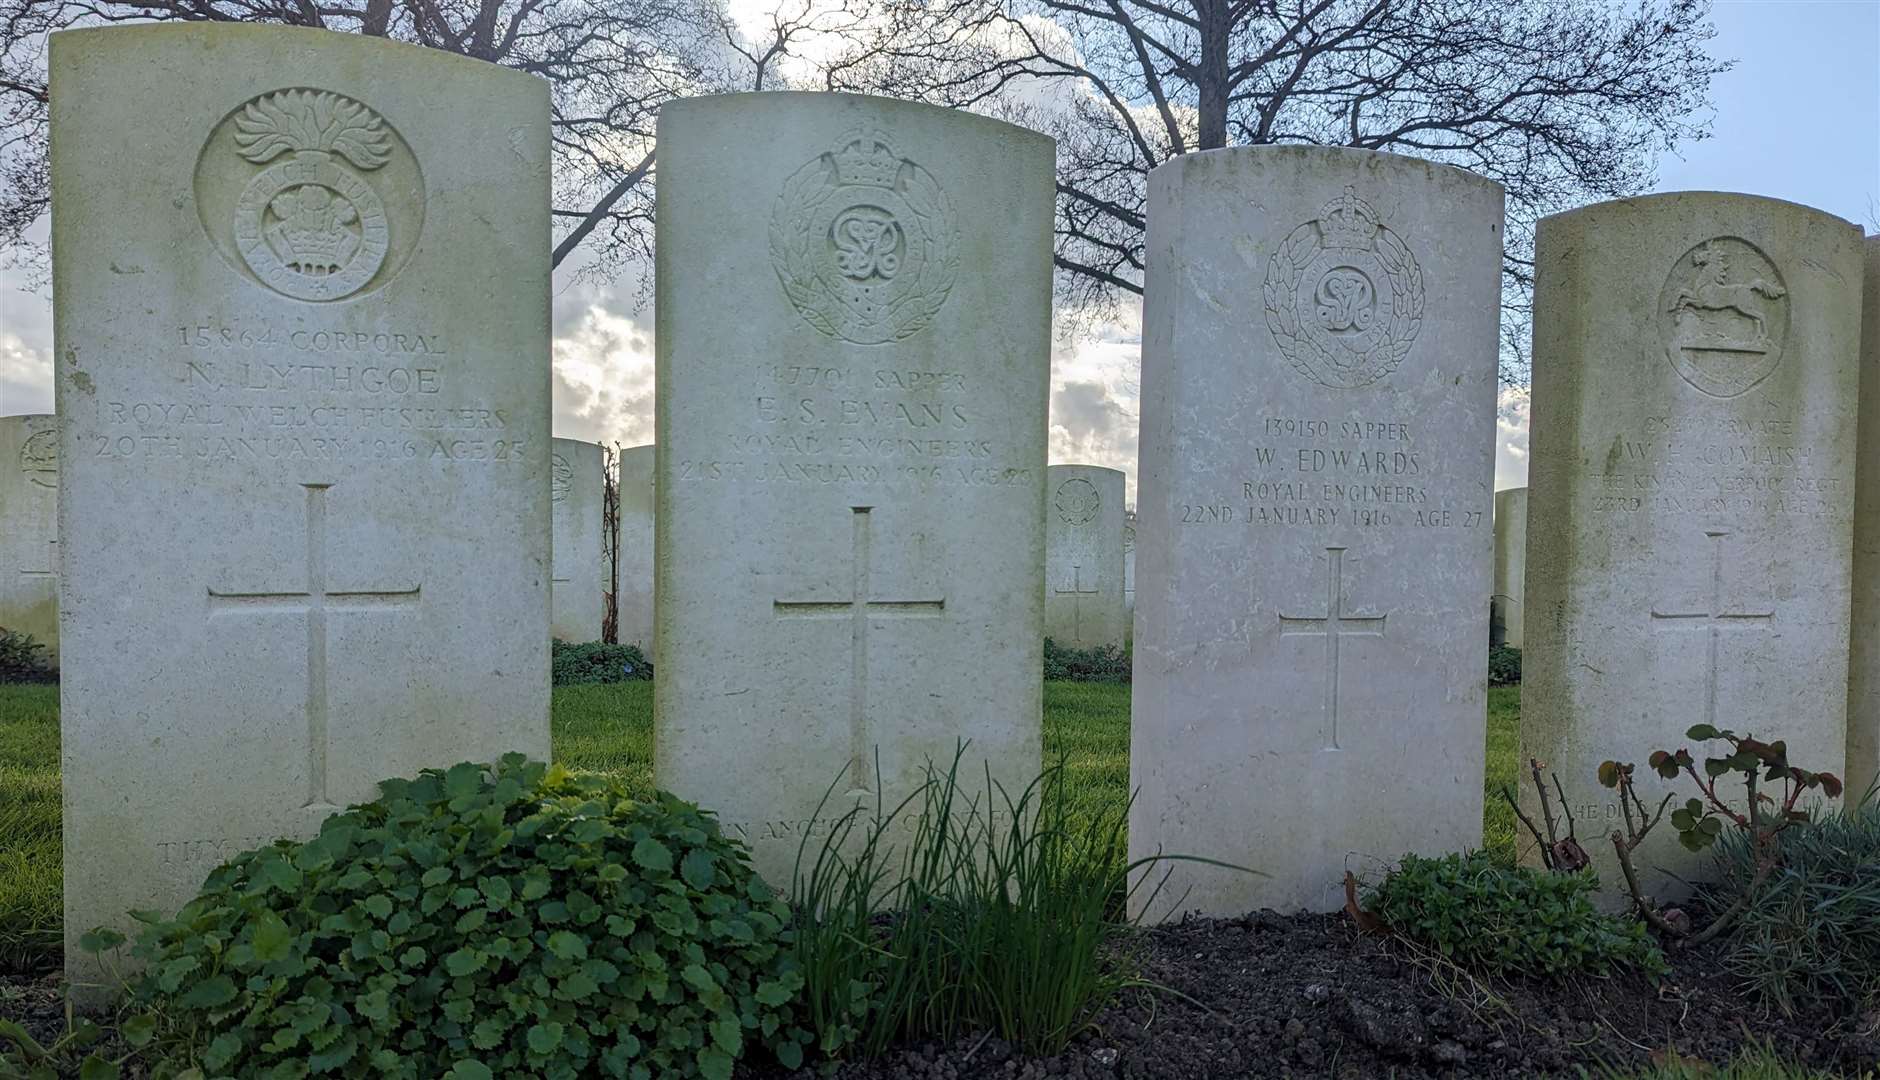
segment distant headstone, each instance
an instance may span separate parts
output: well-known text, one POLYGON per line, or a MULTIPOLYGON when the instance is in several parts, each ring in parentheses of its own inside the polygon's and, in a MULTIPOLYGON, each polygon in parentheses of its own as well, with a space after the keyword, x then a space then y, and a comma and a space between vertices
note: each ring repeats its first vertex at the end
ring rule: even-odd
POLYGON ((546 759, 549 539, 549 157, 546 83, 493 65, 377 38, 279 26, 182 24, 57 32, 51 42, 54 285, 61 472, 64 878, 67 971, 82 984, 99 973, 75 942, 92 926, 125 924, 128 909, 175 910, 221 860, 281 836, 308 836, 336 809, 376 796, 379 779, 517 750, 546 759))
MULTIPOLYGON (((1740 194, 1673 193, 1598 204, 1541 220, 1537 238, 1527 595, 1521 756, 1540 759, 1558 776, 1583 842, 1624 824, 1616 794, 1596 782, 1603 759, 1635 762, 1640 796, 1654 808, 1666 793, 1693 796, 1690 780, 1662 781, 1645 766, 1650 751, 1688 746, 1700 759, 1724 743, 1692 744, 1685 731, 1698 722, 1786 742, 1795 764, 1841 773, 1846 745, 1846 685, 1861 269, 1859 229, 1808 207, 1740 194)), ((1635 858, 1646 893, 1672 897, 1708 866, 1662 824, 1635 858)), ((1621 881, 1610 844, 1586 842, 1602 882, 1615 893, 1621 881)))
POLYGON ((1124 595, 1124 474, 1117 470, 1087 465, 1053 465, 1048 469, 1046 511, 1045 634, 1058 644, 1080 648, 1122 644, 1129 630, 1124 595))
MULTIPOLYGON (((1856 471, 1852 582, 1849 729, 1847 756, 1847 789, 1857 798, 1880 778, 1880 469, 1865 465, 1856 471)), ((1864 243, 1865 264, 1861 338, 1861 394, 1857 461, 1864 463, 1880 462, 1880 236, 1869 236, 1864 243)))
POLYGON ((760 872, 787 885, 800 840, 858 802, 896 804, 931 760, 945 765, 959 740, 971 740, 965 772, 1024 787, 1040 765, 1044 454, 1049 348, 1053 143, 1039 134, 965 112, 845 94, 767 93, 675 100, 660 112, 660 263, 657 284, 657 502, 656 781, 719 812, 728 833, 752 844, 760 872), (824 819, 814 811, 834 783, 824 819))
POLYGON ((56 418, 48 413, 0 417, 0 628, 27 634, 46 648, 41 658, 56 662, 59 642, 58 531, 59 438, 56 418))
POLYGON ((1522 648, 1525 613, 1523 595, 1525 571, 1528 488, 1498 490, 1494 498, 1494 517, 1495 567, 1491 605, 1490 644, 1522 648))
POLYGON ((1137 513, 1134 509, 1126 510, 1123 535, 1124 571, 1123 575, 1126 616, 1133 617, 1135 593, 1135 553, 1137 513))
POLYGON ((605 478, 601 445, 555 437, 550 458, 550 482, 553 549, 550 635, 565 642, 582 643, 601 640, 607 587, 602 537, 605 478))
POLYGON ((645 445, 623 449, 619 454, 618 475, 620 497, 618 538, 616 548, 616 580, 617 640, 623 644, 638 645, 650 661, 654 647, 654 484, 655 446, 645 445))
POLYGON ((1132 741, 1131 854, 1186 853, 1261 870, 1264 878, 1177 862, 1163 899, 1212 914, 1340 907, 1345 870, 1369 874, 1406 853, 1434 854, 1478 846, 1482 831, 1487 611, 1482 601, 1492 573, 1491 497, 1494 451, 1503 194, 1499 185, 1461 170, 1405 157, 1348 149, 1260 147, 1181 155, 1150 174, 1132 741))

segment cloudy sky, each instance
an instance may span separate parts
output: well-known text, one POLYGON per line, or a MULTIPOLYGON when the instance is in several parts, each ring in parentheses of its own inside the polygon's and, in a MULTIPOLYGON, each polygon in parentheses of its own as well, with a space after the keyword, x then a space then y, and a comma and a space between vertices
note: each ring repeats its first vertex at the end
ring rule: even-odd
MULTIPOLYGON (((1737 67, 1713 83, 1713 138, 1682 147, 1660 160, 1658 190, 1742 190, 1815 206, 1880 232, 1880 16, 1880 0, 1718 0, 1715 55, 1737 60, 1737 67)), ((554 306, 554 423, 556 436, 634 445, 653 439, 652 314, 644 279, 634 274, 603 284, 565 274, 557 279, 554 306)), ((1139 325, 1133 311, 1117 322, 1061 336, 1054 349, 1050 450, 1052 463, 1085 462, 1123 469, 1134 486, 1139 325)), ((48 298, 0 272, 0 415, 51 410, 51 316, 48 298)), ((1521 486, 1526 476, 1526 400, 1523 391, 1503 392, 1496 487, 1521 486)), ((761 16, 763 0, 740 0, 736 7, 761 16)))

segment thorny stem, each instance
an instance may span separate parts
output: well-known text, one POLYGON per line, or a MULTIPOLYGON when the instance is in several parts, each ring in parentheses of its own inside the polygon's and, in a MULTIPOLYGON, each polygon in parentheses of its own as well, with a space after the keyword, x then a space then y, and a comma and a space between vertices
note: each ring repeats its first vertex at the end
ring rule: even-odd
POLYGON ((1555 869, 1551 846, 1548 840, 1541 835, 1531 818, 1522 811, 1514 794, 1507 786, 1503 785, 1500 791, 1518 819, 1534 837, 1541 851, 1544 866, 1549 870, 1555 869))

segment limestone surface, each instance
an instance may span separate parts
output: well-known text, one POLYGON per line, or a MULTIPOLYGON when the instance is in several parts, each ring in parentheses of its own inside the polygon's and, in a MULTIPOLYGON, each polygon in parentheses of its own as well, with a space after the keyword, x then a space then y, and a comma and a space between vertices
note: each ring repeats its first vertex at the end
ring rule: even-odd
MULTIPOLYGON (((1639 796, 1654 808, 1665 795, 1696 796, 1689 777, 1663 781, 1645 766, 1650 751, 1688 746, 1700 760, 1725 744, 1692 744, 1684 733, 1698 722, 1787 742, 1792 761, 1810 769, 1842 772, 1847 736, 1847 665, 1862 262, 1859 228, 1808 207, 1747 195, 1687 191, 1604 203, 1543 219, 1538 230, 1534 329, 1529 524, 1521 761, 1537 757, 1558 774, 1581 839, 1602 837, 1624 823, 1616 793, 1597 783, 1598 765, 1608 759, 1637 764, 1639 796)), ((1672 898, 1709 865, 1662 823, 1636 857, 1646 893, 1672 898)), ((1612 896, 1621 882, 1610 843, 1585 843, 1612 896)))
POLYGON ((1185 154, 1153 171, 1149 183, 1131 777, 1138 794, 1129 823, 1132 854, 1178 853, 1222 859, 1266 877, 1178 862, 1154 918, 1194 909, 1227 916, 1262 907, 1326 910, 1342 905, 1344 873, 1375 874, 1407 852, 1436 854, 1479 845, 1482 823, 1487 632, 1503 194, 1498 184, 1460 170, 1409 158, 1348 149, 1260 147, 1185 154))
POLYGON ((615 553, 615 582, 618 642, 639 646, 650 660, 654 647, 654 476, 655 446, 645 445, 623 449, 619 454, 618 479, 620 496, 618 537, 615 553))
POLYGON ((582 643, 601 640, 608 583, 604 577, 607 568, 603 552, 603 506, 605 487, 602 446, 592 443, 555 437, 552 441, 550 464, 550 489, 553 549, 552 598, 550 629, 553 637, 567 642, 582 643))
POLYGON ((257 25, 183 24, 69 31, 51 36, 56 413, 60 416, 65 920, 68 972, 82 985, 99 974, 75 942, 95 925, 125 926, 128 909, 175 910, 222 859, 282 836, 310 836, 335 809, 375 797, 378 779, 516 751, 547 757, 549 534, 549 161, 547 88, 540 79, 443 52, 353 34, 257 25))
POLYGON ((29 635, 46 649, 42 657, 56 662, 59 642, 58 531, 59 439, 56 418, 48 413, 0 417, 0 628, 29 635))
POLYGON ((1495 575, 1491 600, 1490 644, 1521 648, 1523 643, 1523 624, 1525 617, 1523 598, 1525 571, 1528 488, 1513 488, 1496 492, 1494 502, 1495 575))
POLYGON ((1124 570, 1123 579, 1126 616, 1133 618, 1135 591, 1135 555, 1137 512, 1133 509, 1128 509, 1125 514, 1123 533, 1124 570))
POLYGON ((983 787, 986 763, 1006 786, 1027 784, 1040 765, 1042 597, 1054 144, 1042 135, 965 112, 846 94, 768 93, 678 100, 661 109, 658 207, 655 773, 658 784, 719 813, 728 834, 749 842, 764 876, 785 884, 805 836, 812 856, 836 816, 857 804, 894 806, 931 761, 946 765, 960 740, 970 741, 963 771, 983 787))
POLYGON ((1060 645, 1082 648, 1122 644, 1129 632, 1125 596, 1124 509, 1125 475, 1118 470, 1088 465, 1051 465, 1047 472, 1045 605, 1046 635, 1060 645))
POLYGON ((1847 789, 1859 796, 1880 778, 1880 235, 1866 238, 1860 357, 1861 379, 1852 572, 1851 639, 1849 683, 1847 770, 1847 789))

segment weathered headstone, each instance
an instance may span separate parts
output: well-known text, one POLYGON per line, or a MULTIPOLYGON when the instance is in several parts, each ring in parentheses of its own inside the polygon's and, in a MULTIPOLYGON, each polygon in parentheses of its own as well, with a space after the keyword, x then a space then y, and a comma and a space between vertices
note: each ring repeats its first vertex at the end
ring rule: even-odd
POLYGON ((1494 498, 1495 573, 1491 598, 1490 644, 1522 648, 1525 611, 1523 603, 1525 568, 1528 489, 1524 487, 1497 491, 1494 498))
POLYGON ((1865 264, 1861 338, 1861 394, 1856 481, 1852 574, 1851 642, 1846 786, 1854 799, 1861 796, 1880 779, 1880 236, 1869 236, 1864 243, 1865 264))
POLYGON ((639 646, 650 660, 654 647, 654 486, 655 446, 647 445, 622 449, 618 458, 619 525, 616 549, 616 583, 617 641, 639 646))
MULTIPOLYGON (((1861 265, 1859 229, 1832 216, 1791 203, 1731 193, 1677 193, 1604 203, 1543 219, 1538 228, 1528 547, 1521 758, 1541 760, 1556 774, 1601 881, 1615 894, 1621 882, 1611 844, 1596 842, 1624 823, 1616 793, 1597 783, 1598 764, 1609 758, 1636 763, 1639 794, 1653 808, 1666 793, 1695 796, 1689 778, 1663 781, 1645 766, 1650 751, 1688 746, 1700 758, 1724 744, 1691 744, 1684 732, 1698 722, 1787 742, 1794 763, 1841 773, 1846 745, 1846 685, 1861 265)), ((1635 858, 1647 893, 1673 896, 1708 864, 1661 824, 1635 858)))
POLYGON ((1215 914, 1340 906, 1345 870, 1368 873, 1406 853, 1441 853, 1478 845, 1482 824, 1488 586, 1489 582, 1503 190, 1481 176, 1415 159, 1355 150, 1293 147, 1225 150, 1179 156, 1150 174, 1131 771, 1138 795, 1129 824, 1132 854, 1183 853, 1223 859, 1269 877, 1178 863, 1163 899, 1215 914))
POLYGON ((53 229, 61 488, 65 931, 68 973, 94 976, 77 936, 138 908, 176 909, 220 860, 280 836, 309 835, 337 808, 376 796, 378 779, 513 751, 547 757, 549 518, 549 152, 546 84, 486 63, 370 37, 279 27, 192 24, 70 31, 51 36, 53 229))
POLYGON ((1049 343, 1053 144, 1044 136, 979 116, 904 102, 837 94, 766 93, 674 101, 661 110, 658 226, 656 780, 720 813, 728 833, 752 844, 760 871, 787 884, 801 837, 828 827, 814 812, 832 782, 831 818, 859 801, 896 803, 931 759, 945 765, 960 739, 971 740, 965 772, 1023 786, 1040 766, 1044 446, 1049 343))
POLYGON ((58 536, 57 525, 59 442, 56 418, 48 413, 0 417, 0 628, 27 634, 47 649, 41 658, 56 661, 58 653, 58 536))
POLYGON ((601 445, 556 437, 552 441, 550 480, 553 547, 550 630, 552 637, 575 644, 601 640, 604 617, 607 583, 603 578, 606 568, 603 552, 603 503, 606 486, 601 445))
POLYGON ((1133 508, 1125 512, 1123 535, 1124 569, 1123 575, 1126 616, 1133 618, 1135 593, 1135 556, 1137 513, 1133 508))
POLYGON ((1055 465, 1048 468, 1046 509, 1045 634, 1059 645, 1081 648, 1121 644, 1127 636, 1128 620, 1124 598, 1124 474, 1114 469, 1084 465, 1055 465))

